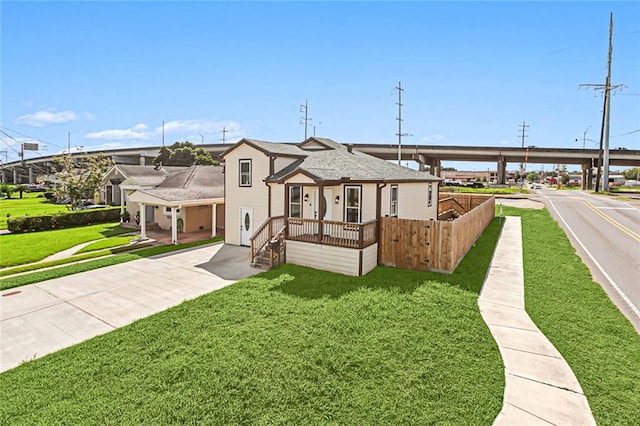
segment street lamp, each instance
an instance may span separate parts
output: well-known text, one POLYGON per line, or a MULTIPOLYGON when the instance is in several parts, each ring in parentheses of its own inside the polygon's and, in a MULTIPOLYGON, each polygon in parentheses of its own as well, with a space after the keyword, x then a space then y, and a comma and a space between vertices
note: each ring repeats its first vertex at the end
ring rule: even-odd
POLYGON ((201 144, 204 144, 204 138, 203 134, 202 134, 198 132, 198 133, 201 137, 201 144))

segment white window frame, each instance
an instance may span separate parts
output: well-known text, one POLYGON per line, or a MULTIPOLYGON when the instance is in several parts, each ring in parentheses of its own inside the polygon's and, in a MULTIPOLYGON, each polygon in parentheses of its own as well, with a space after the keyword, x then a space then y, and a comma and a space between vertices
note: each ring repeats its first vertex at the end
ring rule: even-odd
POLYGON ((296 186, 290 186, 289 189, 289 217, 302 218, 303 198, 303 193, 302 186, 294 185, 296 186), (299 200, 297 203, 293 201, 293 191, 296 187, 299 191, 299 200), (293 211, 292 206, 294 206, 295 205, 299 205, 299 215, 297 216, 293 216, 292 211, 293 211))
POLYGON ((392 217, 397 217, 398 215, 398 186, 396 183, 395 185, 391 185, 390 190, 390 208, 389 215, 392 217))
POLYGON ((239 187, 252 187, 252 163, 251 159, 239 159, 239 187), (242 168, 244 164, 248 164, 248 172, 243 172, 242 168), (246 182, 243 183, 243 177, 247 177, 246 182))
POLYGON ((345 186, 344 199, 344 221, 350 223, 361 223, 361 216, 362 194, 362 186, 345 186), (349 206, 349 194, 350 190, 355 190, 357 194, 357 206, 349 206), (357 210, 357 222, 350 222, 348 219, 348 210, 357 210))

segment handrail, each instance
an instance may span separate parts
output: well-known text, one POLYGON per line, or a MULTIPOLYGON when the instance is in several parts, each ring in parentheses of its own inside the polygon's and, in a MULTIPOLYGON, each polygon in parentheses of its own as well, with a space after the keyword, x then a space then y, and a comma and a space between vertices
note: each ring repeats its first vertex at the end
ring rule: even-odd
POLYGON ((261 251, 274 235, 273 233, 274 223, 276 223, 275 229, 278 225, 283 226, 285 222, 284 216, 268 217, 263 224, 257 229, 249 239, 251 243, 250 261, 253 263, 256 256, 261 251), (282 225, 278 224, 281 220, 282 225))
POLYGON ((377 242, 378 238, 377 231, 377 222, 375 219, 364 223, 359 223, 336 221, 322 221, 313 219, 293 218, 287 218, 287 239, 297 241, 351 248, 361 249, 369 246, 377 242))

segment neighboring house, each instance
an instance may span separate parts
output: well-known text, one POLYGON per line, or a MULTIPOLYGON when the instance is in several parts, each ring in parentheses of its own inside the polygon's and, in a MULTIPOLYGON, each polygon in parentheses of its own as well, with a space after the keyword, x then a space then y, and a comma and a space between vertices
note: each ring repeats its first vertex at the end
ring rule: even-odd
MULTIPOLYGON (((129 195, 134 191, 141 189, 150 189, 155 187, 164 181, 170 173, 187 169, 187 167, 164 166, 166 167, 135 165, 114 165, 105 175, 100 192, 100 199, 102 203, 112 205, 120 205, 122 214, 127 208, 127 200, 129 195)), ((153 208, 147 208, 147 221, 154 222, 154 213, 153 208)), ((133 216, 134 212, 129 209, 129 213, 133 216)))
POLYGON ((225 215, 226 221, 225 242, 229 244, 252 246, 252 262, 259 251, 269 243, 280 231, 286 241, 286 262, 351 275, 364 275, 376 266, 378 257, 378 218, 385 216, 421 220, 438 219, 438 185, 441 179, 425 172, 416 171, 357 151, 328 139, 310 138, 299 144, 272 143, 247 139, 241 140, 222 155, 225 165, 225 215))
POLYGON ((147 224, 157 224, 161 229, 172 230, 172 243, 177 244, 178 232, 192 232, 209 229, 215 237, 217 228, 224 228, 224 185, 223 168, 218 166, 200 166, 186 167, 164 166, 115 165, 104 177, 101 198, 105 203, 120 205, 122 214, 126 210, 130 215, 132 221, 137 216, 140 222, 141 236, 145 239, 147 224))

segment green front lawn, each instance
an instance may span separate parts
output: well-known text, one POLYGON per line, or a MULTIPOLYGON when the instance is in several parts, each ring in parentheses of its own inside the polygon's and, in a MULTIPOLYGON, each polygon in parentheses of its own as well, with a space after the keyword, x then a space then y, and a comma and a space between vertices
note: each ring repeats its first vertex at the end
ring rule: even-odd
POLYGON ((99 250, 121 246, 129 244, 131 240, 136 238, 136 236, 131 235, 129 236, 123 236, 113 237, 97 241, 94 242, 78 250, 75 254, 79 254, 99 250))
POLYGON ((48 256, 88 241, 96 240, 132 231, 130 229, 121 227, 118 223, 108 223, 57 230, 18 234, 0 235, 0 267, 5 267, 25 264, 42 260, 48 256))
POLYGON ((505 374, 499 351, 479 312, 476 298, 500 230, 495 220, 452 276, 379 267, 364 277, 350 277, 289 265, 253 277, 94 339, 17 367, 0 375, 3 402, 0 406, 0 423, 13 424, 346 424, 491 424, 501 408, 505 374))
POLYGON ((14 193, 10 199, 4 198, 0 200, 0 229, 7 229, 7 221, 8 217, 31 215, 29 216, 51 213, 69 211, 65 205, 51 203, 45 198, 41 192, 37 193, 30 193, 24 192, 21 200, 18 193, 14 193))
POLYGON ((556 347, 568 362, 578 379, 599 425, 637 425, 640 418, 640 336, 629 322, 610 300, 600 285, 594 282, 588 269, 577 255, 563 231, 546 210, 534 210, 503 207, 503 214, 522 216, 526 310, 536 324, 556 347))

